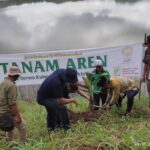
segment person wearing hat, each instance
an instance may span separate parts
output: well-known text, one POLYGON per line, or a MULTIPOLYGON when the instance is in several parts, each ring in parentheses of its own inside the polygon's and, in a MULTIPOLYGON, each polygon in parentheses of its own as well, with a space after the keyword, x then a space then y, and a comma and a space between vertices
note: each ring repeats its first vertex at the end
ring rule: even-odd
POLYGON ((48 131, 51 131, 56 129, 57 128, 69 129, 70 128, 70 124, 69 117, 67 111, 67 107, 64 105, 66 104, 73 103, 77 105, 79 103, 77 103, 75 98, 65 98, 64 95, 64 89, 66 85, 66 84, 70 83, 74 83, 74 84, 78 82, 77 73, 76 69, 68 68, 66 69, 59 69, 55 71, 44 80, 39 89, 37 93, 37 101, 39 104, 44 106, 47 112, 47 125, 48 131), (61 121, 61 125, 57 123, 61 121), (60 120, 58 120, 58 115, 59 117, 60 120))
POLYGON ((104 103, 103 108, 110 109, 113 104, 117 104, 118 107, 121 107, 121 104, 124 97, 127 96, 127 107, 126 111, 124 115, 130 115, 133 105, 134 101, 134 97, 138 94, 139 90, 139 86, 132 80, 130 78, 124 77, 111 77, 110 80, 107 81, 107 79, 102 79, 102 83, 101 81, 100 86, 104 88, 109 90, 107 98, 105 104, 104 103), (121 98, 121 94, 124 94, 123 98, 122 96, 121 98))
MULTIPOLYGON (((101 79, 102 76, 103 78, 103 76, 107 78, 108 80, 110 77, 110 75, 108 71, 103 68, 103 64, 101 60, 96 59, 95 62, 95 67, 96 67, 94 71, 92 72, 91 83, 92 84, 93 100, 94 104, 99 106, 100 102, 100 98, 102 102, 102 106, 105 103, 107 95, 107 91, 106 89, 102 89, 99 85, 100 84, 98 84, 101 79)), ((94 110, 98 110, 98 106, 97 109, 95 106, 94 110)))
POLYGON ((9 141, 13 140, 13 131, 14 127, 18 128, 20 139, 21 142, 26 142, 26 126, 24 120, 23 120, 17 107, 16 101, 17 97, 17 88, 15 82, 19 78, 20 74, 20 72, 19 68, 15 66, 11 66, 9 69, 8 75, 0 84, 0 129, 6 132, 6 140, 9 141))
POLYGON ((149 105, 148 105, 150 109, 150 35, 148 35, 147 38, 146 43, 144 43, 144 47, 147 47, 145 51, 144 60, 143 58, 144 67, 143 71, 142 82, 145 82, 146 81, 147 88, 149 97, 149 105))

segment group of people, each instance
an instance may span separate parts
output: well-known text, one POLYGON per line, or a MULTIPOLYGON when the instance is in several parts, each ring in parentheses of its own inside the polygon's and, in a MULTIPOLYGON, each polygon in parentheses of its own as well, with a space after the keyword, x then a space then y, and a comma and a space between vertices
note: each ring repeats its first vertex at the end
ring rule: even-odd
MULTIPOLYGON (((81 91, 79 87, 88 89, 89 87, 83 83, 79 82, 77 76, 77 70, 71 68, 63 69, 59 69, 55 71, 46 78, 40 86, 39 90, 37 92, 37 103, 45 107, 47 114, 47 127, 48 131, 52 131, 58 128, 61 128, 66 130, 70 128, 70 123, 69 114, 74 113, 74 111, 68 108, 67 104, 73 103, 78 106, 78 102, 77 102, 75 97, 70 97, 69 93, 77 93, 82 96, 89 101, 90 104, 94 106, 93 111, 98 111, 99 107, 94 107, 102 105, 101 106, 102 109, 109 110, 115 104, 120 109, 122 105, 122 101, 126 96, 127 100, 127 106, 126 111, 123 115, 130 115, 133 105, 134 101, 134 97, 139 93, 139 87, 135 81, 129 78, 125 77, 111 77, 108 71, 103 68, 103 64, 101 60, 95 60, 95 69, 91 72, 91 76, 90 80, 92 87, 92 95, 88 95, 81 91)), ((17 96, 17 88, 15 82, 20 76, 20 71, 18 67, 12 66, 9 70, 8 76, 0 83, 0 129, 6 132, 6 140, 9 141, 13 140, 13 133, 14 127, 18 128, 21 142, 26 142, 27 133, 26 128, 26 124, 24 120, 21 116, 18 109, 16 102, 17 96)), ((144 69, 142 81, 146 80, 150 99, 150 79, 149 75, 150 59, 150 36, 147 37, 147 43, 144 45, 149 48, 145 51, 144 61, 143 59, 144 65, 144 69)))
MULTIPOLYGON (((120 108, 122 105, 122 101, 126 96, 127 98, 127 107, 126 111, 124 115, 130 115, 134 100, 134 98, 137 94, 139 91, 139 86, 134 82, 136 81, 129 79, 131 78, 124 77, 120 77, 118 76, 114 77, 110 77, 110 75, 108 71, 104 70, 103 66, 100 60, 96 60, 96 68, 93 72, 91 80, 93 90, 93 102, 96 106, 98 105, 99 107, 100 103, 100 99, 102 102, 102 108, 105 109, 110 109, 112 105, 116 104, 116 106, 120 108)), ((98 107, 95 107, 94 110, 98 109, 98 107)))

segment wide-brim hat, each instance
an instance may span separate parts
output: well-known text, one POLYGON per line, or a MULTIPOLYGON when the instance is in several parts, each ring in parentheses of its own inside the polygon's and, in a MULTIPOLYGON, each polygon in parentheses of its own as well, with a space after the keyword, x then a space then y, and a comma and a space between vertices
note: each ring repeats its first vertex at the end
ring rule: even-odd
POLYGON ((74 83, 78 82, 77 71, 77 70, 71 68, 67 68, 65 73, 66 79, 67 82, 74 83))
POLYGON ((19 75, 19 77, 21 73, 20 69, 16 66, 11 66, 9 69, 8 75, 10 76, 14 76, 19 75))

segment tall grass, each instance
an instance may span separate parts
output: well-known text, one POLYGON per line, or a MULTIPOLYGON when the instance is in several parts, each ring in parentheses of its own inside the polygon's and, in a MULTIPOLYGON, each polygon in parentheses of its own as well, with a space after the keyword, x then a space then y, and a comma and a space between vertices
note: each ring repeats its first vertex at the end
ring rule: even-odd
MULTIPOLYGON (((92 122, 85 122, 81 120, 76 123, 71 125, 73 126, 66 132, 62 130, 57 130, 52 132, 48 134, 46 127, 46 114, 45 109, 41 106, 35 103, 31 103, 23 101, 19 101, 18 105, 23 116, 27 123, 28 133, 28 142, 25 144, 21 144, 16 141, 8 144, 2 138, 0 141, 0 150, 6 150, 11 149, 26 150, 99 150, 103 149, 110 150, 146 150, 150 149, 150 111, 147 106, 148 100, 144 97, 140 100, 136 99, 135 104, 133 108, 133 112, 132 117, 127 117, 121 116, 117 114, 118 110, 115 106, 109 111, 102 112, 102 114, 96 121, 92 122)), ((69 106, 74 109, 78 112, 85 111, 88 107, 88 103, 84 99, 78 98, 80 105, 77 109, 72 105, 69 106)), ((122 111, 125 111, 126 104, 124 99, 122 111)), ((4 134, 1 131, 0 134, 4 134)))

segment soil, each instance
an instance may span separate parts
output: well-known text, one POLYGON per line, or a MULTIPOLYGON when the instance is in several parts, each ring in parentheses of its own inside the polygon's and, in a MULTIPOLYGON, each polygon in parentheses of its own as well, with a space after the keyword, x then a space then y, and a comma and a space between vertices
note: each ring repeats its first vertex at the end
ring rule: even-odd
POLYGON ((86 112, 78 113, 77 113, 73 115, 69 115, 71 116, 70 119, 72 123, 75 123, 79 120, 83 120, 85 122, 93 122, 98 119, 101 115, 101 112, 98 110, 94 111, 96 110, 87 110, 86 112))

